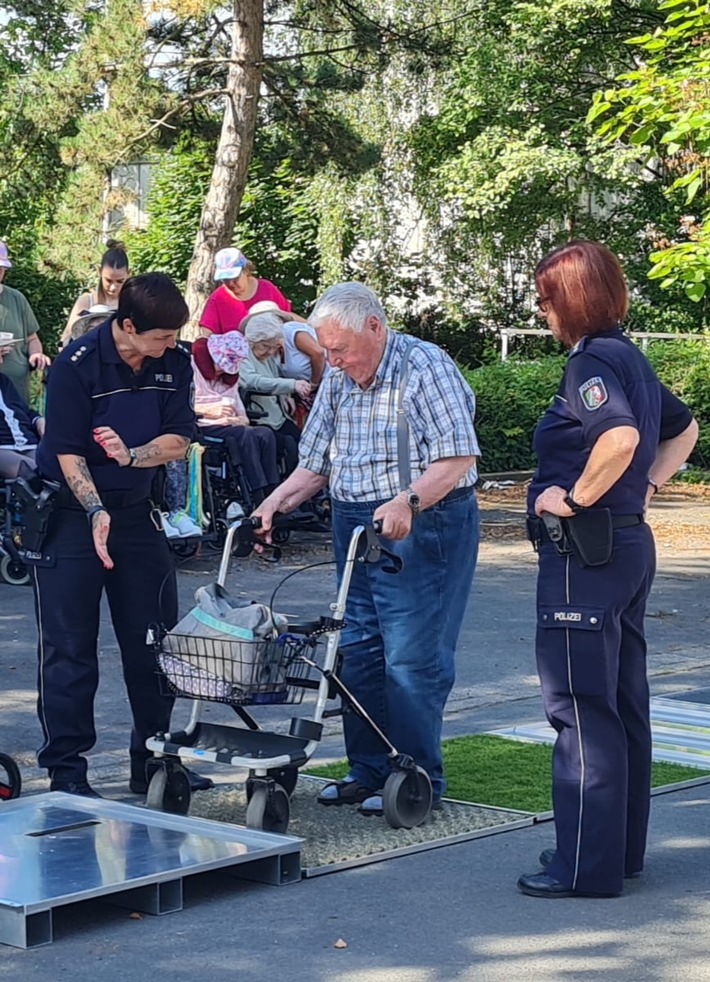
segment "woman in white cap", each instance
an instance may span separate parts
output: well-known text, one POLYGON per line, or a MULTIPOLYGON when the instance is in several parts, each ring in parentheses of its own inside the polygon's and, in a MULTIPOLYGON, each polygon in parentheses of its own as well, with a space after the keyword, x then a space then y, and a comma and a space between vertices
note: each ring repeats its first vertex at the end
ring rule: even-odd
MULTIPOLYGON (((255 267, 238 248, 225 248, 216 253, 214 278, 219 284, 218 288, 210 295, 200 318, 200 325, 203 337, 208 337, 212 334, 222 334, 239 329, 240 323, 254 305, 263 301, 271 301, 282 311, 291 311, 291 303, 271 281, 255 276, 255 267)), ((295 319, 301 320, 297 315, 291 315, 295 319)))

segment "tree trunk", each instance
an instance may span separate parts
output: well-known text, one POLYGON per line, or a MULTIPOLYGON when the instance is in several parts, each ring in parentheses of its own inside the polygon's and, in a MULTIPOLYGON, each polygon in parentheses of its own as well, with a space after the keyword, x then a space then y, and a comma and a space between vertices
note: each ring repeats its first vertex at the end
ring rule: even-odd
POLYGON ((214 286, 213 275, 214 254, 220 249, 229 246, 238 214, 253 149, 263 64, 264 0, 234 0, 231 59, 228 75, 223 122, 210 184, 204 202, 192 260, 189 269, 185 297, 190 309, 191 319, 185 330, 186 337, 197 337, 199 318, 205 303, 214 286))

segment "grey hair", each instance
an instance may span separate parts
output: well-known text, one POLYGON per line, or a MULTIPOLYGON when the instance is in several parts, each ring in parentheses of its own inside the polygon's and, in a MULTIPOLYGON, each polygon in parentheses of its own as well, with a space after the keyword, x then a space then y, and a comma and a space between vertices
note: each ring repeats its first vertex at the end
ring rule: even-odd
POLYGON ((283 324, 279 316, 271 313, 264 313, 253 316, 248 322, 244 330, 245 336, 249 342, 260 342, 276 340, 283 341, 284 337, 283 324))
POLYGON ((374 316, 386 327, 387 319, 382 306, 375 293, 362 282, 351 281, 333 285, 326 290, 317 302, 309 318, 309 322, 315 329, 328 320, 334 320, 339 328, 358 332, 362 331, 369 317, 374 316))

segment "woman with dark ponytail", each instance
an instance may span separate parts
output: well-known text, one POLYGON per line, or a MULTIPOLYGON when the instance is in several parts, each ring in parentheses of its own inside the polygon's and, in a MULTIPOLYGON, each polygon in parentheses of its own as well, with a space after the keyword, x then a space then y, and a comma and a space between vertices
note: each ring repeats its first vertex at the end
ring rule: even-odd
POLYGON ((74 304, 60 341, 62 347, 73 337, 72 327, 78 319, 95 312, 93 308, 103 308, 95 313, 105 313, 107 318, 109 313, 117 309, 119 295, 124 284, 130 276, 129 260, 122 242, 111 239, 106 242, 106 250, 103 255, 98 269, 99 278, 96 290, 84 292, 74 304))

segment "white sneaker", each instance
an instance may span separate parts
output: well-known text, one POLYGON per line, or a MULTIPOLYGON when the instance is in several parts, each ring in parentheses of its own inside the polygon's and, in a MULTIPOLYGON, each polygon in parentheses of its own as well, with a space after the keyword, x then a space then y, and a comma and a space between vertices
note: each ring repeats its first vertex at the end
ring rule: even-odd
POLYGON ((167 538, 170 539, 179 538, 180 534, 179 530, 171 524, 169 516, 167 513, 162 513, 162 522, 163 530, 167 538))
POLYGON ((202 536, 202 529, 185 512, 180 512, 169 515, 169 522, 171 526, 176 529, 178 537, 183 538, 202 536))
POLYGON ((240 503, 236 501, 233 501, 229 503, 226 513, 226 517, 227 521, 232 522, 244 517, 245 513, 243 508, 240 503))

